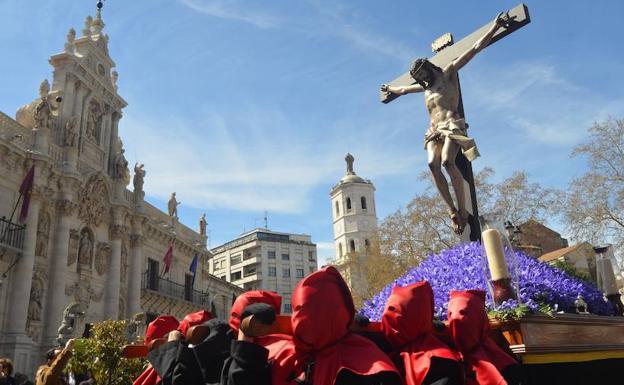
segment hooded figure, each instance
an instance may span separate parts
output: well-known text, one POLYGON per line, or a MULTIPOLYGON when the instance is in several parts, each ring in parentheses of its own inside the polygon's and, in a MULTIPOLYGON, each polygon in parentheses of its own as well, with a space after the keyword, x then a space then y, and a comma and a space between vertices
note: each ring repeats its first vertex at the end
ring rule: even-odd
MULTIPOLYGON (((190 385, 197 384, 203 384, 203 380, 201 372, 192 350, 190 346, 182 339, 175 339, 167 342, 160 347, 149 352, 147 357, 161 379, 164 385, 175 384, 186 384, 190 385)), ((201 310, 196 312, 187 314, 177 328, 183 338, 191 327, 204 324, 212 319, 212 314, 204 310, 201 310)))
POLYGON ((292 297, 293 312, 291 320, 293 339, 275 349, 276 344, 268 346, 272 365, 271 374, 273 385, 294 385, 298 384, 321 385, 368 384, 400 384, 400 377, 397 370, 388 357, 372 341, 348 331, 354 319, 355 310, 351 294, 343 278, 335 268, 330 266, 311 274, 299 282, 294 290, 292 297))
POLYGON ((422 281, 403 287, 395 286, 386 304, 381 323, 382 331, 386 339, 393 348, 393 357, 399 368, 403 368, 405 384, 410 385, 431 384, 444 379, 446 385, 459 384, 461 380, 460 367, 458 363, 456 354, 433 334, 433 314, 434 310, 433 291, 428 282, 422 281))
MULTIPOLYGON (((276 348, 290 339, 289 336, 267 336, 255 338, 253 343, 241 340, 232 340, 229 352, 231 357, 225 362, 221 385, 243 385, 252 384, 265 385, 270 383, 270 369, 267 363, 268 355, 268 350, 264 347, 271 344, 276 348)), ((248 309, 255 304, 265 305, 256 308, 264 311, 269 310, 275 315, 280 314, 282 298, 275 292, 256 290, 243 293, 233 303, 230 314, 229 325, 233 334, 238 335, 241 320, 248 314, 248 309)))
POLYGON ((463 358, 465 366, 466 385, 502 385, 523 383, 523 375, 519 363, 500 348, 489 336, 489 320, 485 311, 485 292, 481 290, 469 290, 465 291, 451 291, 448 309, 449 332, 456 347, 463 358))
MULTIPOLYGON (((170 332, 177 329, 179 325, 178 321, 173 316, 167 315, 159 316, 148 325, 144 339, 145 345, 149 345, 153 341, 163 337, 170 332)), ((161 382, 161 380, 156 371, 150 364, 133 383, 133 385, 155 385, 161 382)))

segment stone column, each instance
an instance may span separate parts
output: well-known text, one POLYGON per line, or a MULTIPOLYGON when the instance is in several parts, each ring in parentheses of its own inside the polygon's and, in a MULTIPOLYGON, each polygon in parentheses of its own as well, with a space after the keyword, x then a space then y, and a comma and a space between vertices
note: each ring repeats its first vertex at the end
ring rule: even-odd
POLYGON ((40 197, 33 191, 31 198, 24 237, 24 246, 23 251, 9 275, 11 283, 10 287, 3 290, 11 290, 8 299, 8 315, 3 335, 2 348, 3 354, 13 359, 15 366, 14 371, 24 372, 30 368, 30 353, 32 346, 32 340, 26 335, 26 325, 35 258, 35 253, 40 203, 40 197))
MULTIPOLYGON (((122 241, 121 237, 125 230, 123 225, 115 221, 113 225, 111 225, 109 231, 111 242, 111 254, 108 267, 107 284, 105 288, 104 318, 116 320, 119 316, 119 307, 121 263, 121 255, 122 241)), ((120 215, 114 215, 115 218, 120 215)))
POLYGON ((72 200, 72 193, 64 193, 60 199, 56 201, 56 211, 57 221, 56 230, 53 236, 53 248, 51 256, 49 260, 49 276, 47 292, 47 297, 45 309, 43 337, 42 344, 44 348, 51 348, 55 343, 58 328, 61 322, 63 309, 69 304, 65 294, 65 286, 67 279, 65 273, 67 269, 67 264, 71 218, 76 205, 72 200))
POLYGON ((142 311, 140 302, 141 292, 141 285, 142 273, 141 269, 143 258, 143 246, 144 238, 141 233, 138 232, 130 236, 130 256, 127 281, 127 312, 126 317, 130 319, 133 315, 142 311))

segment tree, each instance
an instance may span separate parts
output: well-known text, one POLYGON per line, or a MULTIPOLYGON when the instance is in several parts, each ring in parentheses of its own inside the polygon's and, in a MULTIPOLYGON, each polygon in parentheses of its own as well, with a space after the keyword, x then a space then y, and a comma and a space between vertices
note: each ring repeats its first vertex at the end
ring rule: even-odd
POLYGON ((588 131, 588 136, 585 142, 574 148, 571 156, 587 156, 589 165, 589 171, 571 182, 566 192, 562 193, 560 209, 563 214, 563 221, 572 239, 578 241, 588 241, 594 243, 612 242, 620 252, 624 246, 624 119, 614 119, 610 118, 603 122, 595 123, 588 131))
POLYGON ((133 382, 145 367, 146 363, 145 359, 127 359, 122 357, 121 352, 124 345, 128 343, 125 332, 127 323, 125 320, 119 321, 108 320, 94 325, 90 337, 81 339, 75 344, 74 353, 67 366, 67 371, 83 374, 90 371, 97 385, 127 385, 133 382))

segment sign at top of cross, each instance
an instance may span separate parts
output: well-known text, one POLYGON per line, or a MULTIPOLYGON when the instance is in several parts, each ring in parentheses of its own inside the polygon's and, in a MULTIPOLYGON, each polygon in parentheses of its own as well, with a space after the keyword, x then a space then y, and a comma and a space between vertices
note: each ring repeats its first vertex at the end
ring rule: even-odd
MULTIPOLYGON (((492 26, 494 22, 493 20, 456 43, 442 48, 438 47, 432 47, 437 54, 427 60, 439 68, 444 68, 473 46, 482 37, 483 37, 492 26)), ((501 39, 528 24, 530 20, 527 6, 524 4, 520 4, 506 13, 507 22, 503 27, 497 30, 490 40, 488 44, 489 45, 501 39)), ((393 87, 407 86, 416 84, 409 71, 387 84, 393 87)), ((380 100, 384 103, 388 103, 400 96, 394 93, 380 91, 380 100)))

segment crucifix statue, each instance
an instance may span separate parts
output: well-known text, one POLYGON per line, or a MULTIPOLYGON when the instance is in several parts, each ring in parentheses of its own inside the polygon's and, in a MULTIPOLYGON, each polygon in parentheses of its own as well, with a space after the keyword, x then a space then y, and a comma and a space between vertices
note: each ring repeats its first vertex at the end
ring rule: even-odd
POLYGON ((381 100, 386 104, 402 94, 424 92, 426 107, 430 117, 430 122, 425 134, 424 143, 434 184, 447 207, 453 224, 454 231, 465 240, 478 240, 480 236, 474 184, 470 162, 479 156, 475 142, 467 133, 468 125, 465 121, 458 74, 458 70, 468 63, 475 55, 490 44, 528 23, 529 19, 526 6, 522 4, 510 11, 498 14, 494 20, 475 32, 453 45, 451 34, 446 34, 432 44, 433 50, 439 53, 430 59, 421 58, 414 61, 409 72, 389 83, 381 86, 381 100), (442 171, 443 167, 449 176, 457 203, 453 201, 447 180, 442 171), (465 233, 466 226, 471 229, 465 233))

